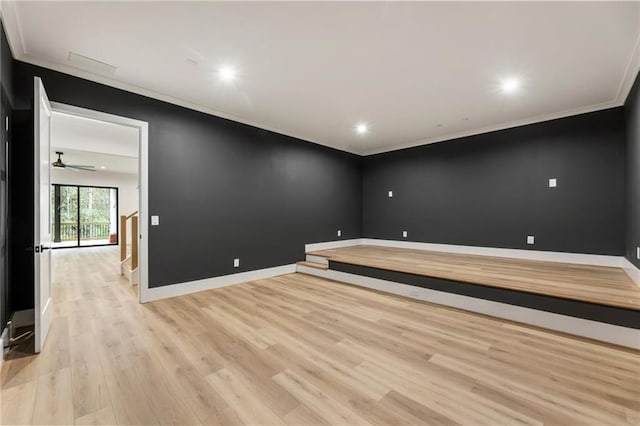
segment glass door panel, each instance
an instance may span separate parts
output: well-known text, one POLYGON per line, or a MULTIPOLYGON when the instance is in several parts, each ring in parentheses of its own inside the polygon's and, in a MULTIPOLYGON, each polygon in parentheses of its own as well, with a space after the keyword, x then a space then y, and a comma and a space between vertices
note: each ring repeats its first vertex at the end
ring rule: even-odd
POLYGON ((53 243, 53 248, 118 244, 118 188, 92 187, 53 184, 51 194, 51 224, 53 243))
POLYGON ((77 186, 52 185, 51 197, 52 215, 51 213, 52 244, 54 248, 59 247, 72 247, 78 245, 78 190, 77 186))
POLYGON ((80 199, 80 221, 79 225, 80 233, 80 245, 84 246, 91 245, 117 244, 117 191, 115 188, 79 187, 80 199))

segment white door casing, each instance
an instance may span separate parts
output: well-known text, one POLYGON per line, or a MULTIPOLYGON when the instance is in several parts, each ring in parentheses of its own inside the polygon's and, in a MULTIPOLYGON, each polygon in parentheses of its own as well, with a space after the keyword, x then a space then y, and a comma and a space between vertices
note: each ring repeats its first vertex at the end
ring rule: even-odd
POLYGON ((148 187, 148 176, 149 126, 147 122, 125 117, 60 103, 52 102, 51 107, 54 112, 66 114, 136 128, 139 132, 139 143, 138 147, 139 165, 138 173, 139 203, 138 207, 139 215, 139 274, 138 297, 140 303, 145 303, 151 300, 149 295, 148 276, 148 236, 149 216, 148 187))

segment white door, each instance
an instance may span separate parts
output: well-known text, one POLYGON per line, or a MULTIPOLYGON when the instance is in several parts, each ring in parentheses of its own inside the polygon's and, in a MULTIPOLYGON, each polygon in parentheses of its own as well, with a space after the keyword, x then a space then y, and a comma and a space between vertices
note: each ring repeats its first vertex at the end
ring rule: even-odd
POLYGON ((51 106, 40 78, 34 77, 34 84, 34 179, 35 192, 34 207, 35 214, 34 227, 35 315, 35 352, 39 353, 43 349, 52 319, 51 262, 50 200, 50 142, 51 106))

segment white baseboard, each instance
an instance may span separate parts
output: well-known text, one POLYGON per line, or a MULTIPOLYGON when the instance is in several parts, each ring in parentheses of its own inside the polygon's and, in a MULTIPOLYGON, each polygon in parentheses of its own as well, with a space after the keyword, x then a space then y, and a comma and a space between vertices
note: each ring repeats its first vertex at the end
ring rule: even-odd
POLYGON ((334 241, 306 244, 305 247, 305 252, 310 252, 314 251, 345 247, 361 245, 363 244, 363 239, 358 239, 340 240, 334 241))
POLYGON ((379 246, 411 249, 475 255, 481 255, 499 257, 567 263, 614 267, 622 267, 622 256, 616 256, 588 254, 542 251, 469 246, 404 241, 375 239, 363 238, 361 244, 379 246))
POLYGON ((1 333, 0 336, 0 348, 2 348, 2 352, 0 354, 0 369, 2 368, 2 364, 4 361, 5 349, 3 348, 8 345, 10 340, 8 328, 4 328, 1 333))
POLYGON ((553 330, 615 344, 640 350, 640 330, 579 318, 487 300, 460 295, 399 283, 331 270, 323 270, 297 265, 297 271, 306 274, 347 283, 442 305, 448 306, 553 330))
POLYGON ((640 269, 639 269, 632 263, 627 259, 623 257, 623 263, 622 267, 627 274, 632 280, 636 285, 640 286, 640 269))
POLYGON ((296 268, 296 264, 289 264, 280 266, 215 277, 193 281, 152 288, 145 291, 144 298, 141 302, 144 303, 193 293, 247 282, 295 272, 296 268))
POLYGON ((325 265, 328 265, 328 261, 326 258, 318 256, 311 255, 307 254, 306 257, 306 261, 311 262, 317 263, 325 265))
POLYGON ((139 268, 136 268, 136 269, 132 271, 127 268, 123 266, 121 266, 121 275, 123 275, 129 282, 131 286, 139 284, 139 268))

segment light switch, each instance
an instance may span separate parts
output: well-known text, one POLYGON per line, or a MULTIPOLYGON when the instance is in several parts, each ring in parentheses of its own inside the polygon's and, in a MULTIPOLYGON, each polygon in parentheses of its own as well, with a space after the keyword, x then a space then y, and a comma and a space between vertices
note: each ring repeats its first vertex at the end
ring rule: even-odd
POLYGON ((159 225, 159 216, 155 215, 152 215, 151 218, 151 224, 152 226, 156 226, 159 225))
POLYGON ((408 234, 408 231, 403 231, 402 234, 403 238, 407 238, 408 234))
POLYGON ((527 237, 527 244, 533 245, 534 243, 534 236, 530 236, 532 235, 528 236, 527 237))
POLYGON ((389 198, 393 197, 393 191, 388 191, 388 196, 389 198))
POLYGON ((636 252, 637 256, 637 260, 638 258, 640 261, 640 247, 637 247, 637 254, 636 252))
POLYGON ((556 178, 553 178, 549 179, 549 187, 551 188, 553 188, 557 187, 557 180, 556 178))

